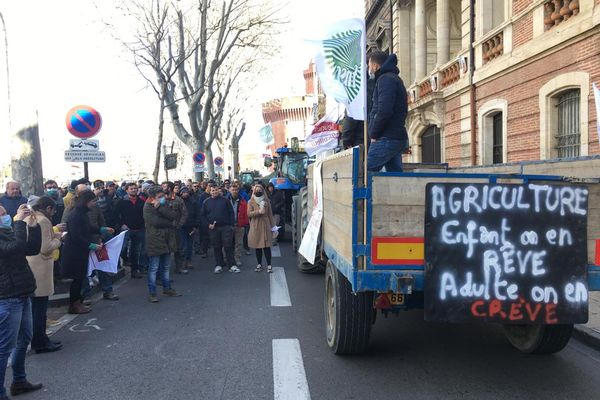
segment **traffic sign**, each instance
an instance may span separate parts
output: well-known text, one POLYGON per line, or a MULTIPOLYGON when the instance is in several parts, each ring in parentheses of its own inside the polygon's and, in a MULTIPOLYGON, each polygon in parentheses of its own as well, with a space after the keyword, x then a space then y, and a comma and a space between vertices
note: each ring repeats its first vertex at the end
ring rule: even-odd
POLYGON ((197 152, 193 154, 193 159, 196 164, 204 164, 206 158, 204 153, 200 152, 197 152))
POLYGON ((65 150, 65 161, 70 162, 106 162, 106 156, 104 151, 95 151, 73 150, 65 150))
POLYGON ((99 151, 99 141, 92 139, 71 139, 70 142, 69 150, 95 151, 99 151))
POLYGON ((88 106, 80 105, 74 107, 69 110, 66 116, 66 125, 69 132, 74 136, 81 139, 88 139, 96 135, 100 130, 102 123, 101 117, 98 111, 88 106))
POLYGON ((194 172, 206 172, 207 170, 207 169, 204 164, 196 164, 194 167, 194 172))
POLYGON ((224 161, 222 157, 218 156, 214 159, 214 165, 219 167, 223 165, 224 161))
POLYGON ((224 172, 224 168, 221 166, 217 166, 216 165, 215 172, 220 173, 224 172))

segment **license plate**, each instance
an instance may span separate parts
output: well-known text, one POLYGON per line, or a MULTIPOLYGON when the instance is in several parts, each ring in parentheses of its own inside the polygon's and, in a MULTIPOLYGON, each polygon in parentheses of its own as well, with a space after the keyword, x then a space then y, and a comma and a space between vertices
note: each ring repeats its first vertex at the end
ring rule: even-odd
POLYGON ((387 295, 389 300, 392 305, 403 305, 405 301, 405 296, 404 294, 392 293, 388 293, 387 295))

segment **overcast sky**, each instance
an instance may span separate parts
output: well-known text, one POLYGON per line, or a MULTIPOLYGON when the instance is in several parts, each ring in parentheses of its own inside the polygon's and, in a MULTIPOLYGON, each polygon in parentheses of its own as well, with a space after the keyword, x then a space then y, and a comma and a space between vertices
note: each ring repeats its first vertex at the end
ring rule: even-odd
MULTIPOLYGON (((64 152, 71 138, 65 126, 65 114, 73 105, 86 104, 99 110, 103 118, 103 126, 96 138, 107 155, 107 164, 90 164, 91 176, 118 177, 123 168, 122 157, 132 153, 148 172, 153 164, 157 127, 158 101, 153 91, 149 89, 133 65, 131 57, 106 29, 102 20, 111 14, 112 1, 72 0, 0 0, 0 10, 4 16, 8 30, 12 115, 12 129, 35 120, 35 110, 39 121, 44 171, 45 177, 58 177, 65 180, 69 177, 69 164, 64 161, 64 152)), ((277 38, 283 45, 282 53, 272 62, 276 72, 261 77, 259 96, 262 102, 271 98, 304 94, 303 72, 312 57, 311 49, 304 43, 304 39, 317 38, 330 22, 344 18, 361 16, 364 0, 290 0, 285 12, 290 23, 286 28, 286 33, 277 38)), ((7 113, 4 38, 0 31, 0 126, 3 144, 0 148, 0 167, 9 159, 9 151, 5 145, 9 130, 7 113)), ((253 146, 257 137, 255 133, 262 122, 259 103, 247 110, 248 129, 242 144, 243 152, 255 152, 259 158, 265 148, 253 146)))

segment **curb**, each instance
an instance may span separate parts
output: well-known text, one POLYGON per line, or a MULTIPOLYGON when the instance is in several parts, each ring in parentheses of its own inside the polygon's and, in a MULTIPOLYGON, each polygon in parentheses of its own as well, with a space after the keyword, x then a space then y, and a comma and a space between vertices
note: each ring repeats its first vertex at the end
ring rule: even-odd
POLYGON ((600 332, 599 332, 584 325, 579 325, 575 324, 572 336, 582 342, 600 351, 600 332))
MULTIPOLYGON (((69 304, 69 292, 63 293, 55 294, 49 297, 49 302, 48 307, 52 308, 70 305, 69 304)), ((117 282, 126 276, 126 272, 125 268, 120 268, 116 274, 112 278, 113 283, 117 282)), ((91 289, 90 296, 94 296, 96 294, 101 292, 99 285, 96 285, 91 289)))

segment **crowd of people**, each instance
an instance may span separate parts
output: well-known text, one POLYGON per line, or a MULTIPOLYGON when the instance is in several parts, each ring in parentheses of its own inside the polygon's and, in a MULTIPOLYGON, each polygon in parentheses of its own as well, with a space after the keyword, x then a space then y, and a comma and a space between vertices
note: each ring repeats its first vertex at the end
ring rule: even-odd
MULTIPOLYGON (((88 267, 91 252, 101 255, 106 242, 124 231, 124 242, 119 263, 129 267, 131 279, 143 279, 146 274, 150 303, 159 302, 157 286, 162 286, 162 295, 168 297, 182 296, 172 287, 171 260, 176 274, 187 274, 204 262, 193 262, 193 253, 206 260, 211 246, 214 258, 214 273, 219 274, 226 270, 234 274, 243 271, 242 254, 251 255, 250 248, 254 249, 257 262, 254 270, 272 272, 271 248, 276 242, 285 207, 284 196, 270 185, 266 188, 258 181, 250 186, 243 186, 237 181, 224 180, 219 186, 215 181, 166 181, 159 185, 150 180, 120 183, 79 179, 63 189, 52 179, 44 183, 44 195, 23 197, 19 182, 7 182, 5 195, 0 198, 0 377, 3 383, 9 357, 13 371, 13 382, 9 391, 14 395, 41 389, 42 385, 30 383, 26 377, 24 363, 29 344, 36 353, 47 353, 61 350, 62 344, 49 338, 46 333, 48 304, 57 280, 69 282, 69 314, 85 314, 91 311, 89 296, 93 285, 100 285, 103 300, 116 301, 120 298, 113 290, 113 274, 95 269, 90 277, 88 267)), ((3 384, 0 388, 0 400, 8 399, 3 384)))

